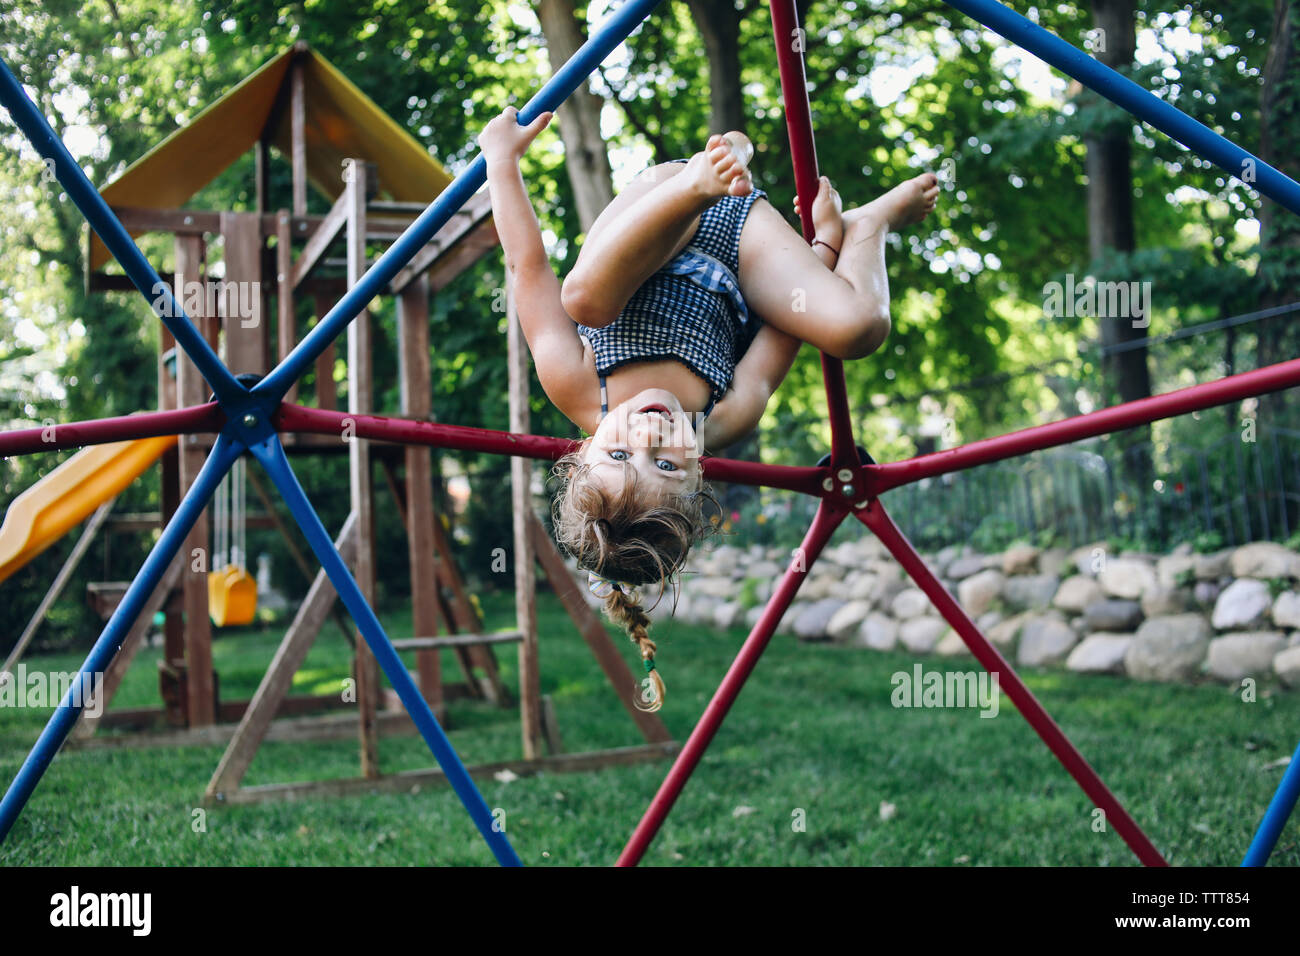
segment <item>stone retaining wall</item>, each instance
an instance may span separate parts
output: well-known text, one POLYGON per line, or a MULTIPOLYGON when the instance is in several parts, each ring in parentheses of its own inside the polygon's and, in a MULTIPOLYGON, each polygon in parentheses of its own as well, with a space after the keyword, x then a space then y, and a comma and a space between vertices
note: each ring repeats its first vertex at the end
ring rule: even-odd
MULTIPOLYGON (((1016 545, 999 554, 977 554, 968 547, 951 547, 923 558, 949 591, 1006 658, 1023 667, 1063 667, 1076 672, 1119 674, 1150 681, 1191 681, 1204 677, 1235 684, 1248 677, 1278 680, 1284 687, 1300 688, 1300 555, 1276 543, 1256 543, 1203 555, 1184 545, 1163 556, 1134 553, 1112 554, 1101 543, 1072 551, 1016 545)), ((807 641, 833 641, 876 650, 904 649, 917 655, 961 656, 969 653, 962 641, 876 539, 868 537, 829 547, 817 561, 777 632, 807 641)), ((722 545, 696 552, 683 579, 676 619, 716 628, 753 627, 792 553, 755 546, 722 545)), ((660 620, 673 613, 668 597, 651 614, 660 620)))

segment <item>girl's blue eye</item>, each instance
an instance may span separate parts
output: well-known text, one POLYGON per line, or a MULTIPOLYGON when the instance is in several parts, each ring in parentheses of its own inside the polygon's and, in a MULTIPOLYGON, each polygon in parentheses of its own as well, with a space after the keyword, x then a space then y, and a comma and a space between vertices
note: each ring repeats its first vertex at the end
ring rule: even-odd
POLYGON ((660 459, 655 463, 660 469, 669 472, 673 472, 679 469, 673 462, 664 459, 660 459))
POLYGON ((628 454, 625 450, 617 449, 609 451, 609 455, 613 460, 620 461, 628 460, 628 454))

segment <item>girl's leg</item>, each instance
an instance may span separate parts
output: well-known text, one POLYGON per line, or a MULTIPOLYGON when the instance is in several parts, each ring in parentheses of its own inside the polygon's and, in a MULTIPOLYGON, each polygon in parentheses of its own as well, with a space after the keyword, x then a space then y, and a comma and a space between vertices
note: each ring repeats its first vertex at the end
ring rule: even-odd
POLYGON ((793 230, 769 203, 756 202, 741 234, 739 282, 747 303, 768 323, 838 358, 862 358, 879 348, 890 330, 889 292, 884 253, 886 233, 921 219, 933 205, 938 179, 927 173, 905 182, 868 205, 844 213, 844 236, 834 271, 828 269, 801 236, 793 230))
POLYGON ((644 172, 611 202, 592 225, 574 268, 562 283, 562 304, 573 319, 586 326, 603 327, 613 321, 639 287, 666 263, 680 253, 695 235, 701 214, 727 193, 747 192, 747 172, 722 142, 722 136, 710 137, 706 150, 685 163, 663 163, 644 172))

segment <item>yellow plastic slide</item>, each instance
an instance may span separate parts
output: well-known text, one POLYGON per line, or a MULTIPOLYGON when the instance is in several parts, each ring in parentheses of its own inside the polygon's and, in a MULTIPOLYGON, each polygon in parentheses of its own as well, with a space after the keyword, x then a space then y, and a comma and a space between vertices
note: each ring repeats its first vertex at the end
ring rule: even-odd
POLYGON ((177 441, 177 436, 163 436, 87 447, 21 494, 10 504, 0 531, 0 583, 89 516, 103 503, 119 494, 177 441))

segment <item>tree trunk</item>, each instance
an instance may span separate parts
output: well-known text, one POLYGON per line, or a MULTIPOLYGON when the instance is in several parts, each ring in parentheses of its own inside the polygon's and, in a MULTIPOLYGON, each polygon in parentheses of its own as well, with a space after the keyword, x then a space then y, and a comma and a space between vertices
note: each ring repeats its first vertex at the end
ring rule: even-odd
POLYGON ((693 19, 703 39, 710 66, 710 133, 721 133, 736 130, 744 132, 746 123, 740 79, 739 48, 740 14, 729 0, 688 0, 693 19))
MULTIPOLYGON (((582 231, 586 232, 613 198, 611 170, 605 144, 601 134, 600 119, 603 100, 591 91, 589 80, 585 80, 557 112, 561 137, 564 143, 568 173, 576 200, 578 216, 582 231)), ((583 32, 576 18, 574 0, 539 0, 538 15, 546 41, 551 73, 558 71, 584 42, 583 32)))
MULTIPOLYGON (((1292 178, 1300 177, 1300 132, 1295 119, 1300 106, 1300 82, 1295 72, 1300 66, 1300 7, 1292 0, 1275 0, 1272 33, 1261 86, 1261 158, 1292 178)), ((1258 274, 1262 281, 1261 307, 1269 308, 1300 300, 1300 219, 1268 198, 1262 198, 1260 213, 1260 258, 1258 274)), ((1285 315, 1259 323, 1256 358, 1260 367, 1297 357, 1300 344, 1295 315, 1285 315)), ((1273 421, 1284 414, 1295 389, 1261 397, 1260 415, 1273 421)))
MULTIPOLYGON (((710 84, 710 133, 724 133, 734 130, 746 132, 747 120, 744 109, 740 76, 739 43, 741 13, 730 0, 688 0, 693 19, 702 37, 709 60, 710 84)), ((727 485, 719 489, 719 500, 726 514, 739 510, 743 505, 757 500, 759 492, 755 487, 740 485, 727 485)), ((758 433, 755 431, 731 445, 715 451, 723 457, 758 461, 760 452, 758 433)), ((692 145, 692 151, 702 148, 704 144, 692 145)))
MULTIPOLYGON (((1123 257, 1136 249, 1131 166, 1131 122, 1126 114, 1123 119, 1086 137, 1086 160, 1090 269, 1101 278, 1105 277, 1105 261, 1116 253, 1123 257)), ((1114 352, 1108 350, 1147 337, 1146 328, 1137 326, 1132 316, 1103 316, 1098 313, 1103 347, 1107 350, 1103 364, 1108 403, 1115 395, 1123 403, 1148 397, 1152 394, 1146 346, 1114 352)), ((1105 65, 1121 71, 1133 64, 1135 45, 1135 0, 1092 0, 1094 25, 1098 31, 1096 58, 1105 65)), ((1150 488, 1150 429, 1144 426, 1119 436, 1127 476, 1143 493, 1150 488)))

